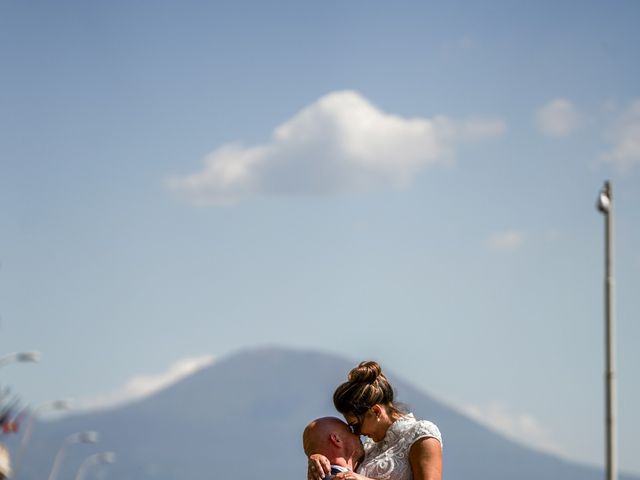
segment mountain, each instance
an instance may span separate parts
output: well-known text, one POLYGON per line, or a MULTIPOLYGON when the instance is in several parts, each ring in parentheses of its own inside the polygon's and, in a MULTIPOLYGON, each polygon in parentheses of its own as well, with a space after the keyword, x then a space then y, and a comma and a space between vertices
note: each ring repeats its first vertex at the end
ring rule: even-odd
MULTIPOLYGON (((230 478, 235 480, 306 479, 306 462, 301 445, 301 431, 312 418, 335 414, 331 398, 335 388, 357 362, 323 353, 279 348, 264 348, 237 352, 148 398, 109 411, 71 416, 54 421, 37 423, 19 476, 21 480, 40 480, 48 477, 54 457, 64 438, 77 431, 95 430, 101 433, 99 445, 76 444, 68 446, 58 480, 73 479, 82 460, 94 452, 109 450, 116 451, 118 458, 115 464, 92 468, 87 478, 117 478, 121 480, 161 480, 230 478)), ((497 480, 538 480, 542 479, 583 480, 602 480, 602 470, 582 466, 520 445, 486 428, 415 388, 400 377, 388 372, 400 401, 410 407, 417 417, 429 419, 440 427, 444 440, 444 477, 448 480, 486 479, 497 480)), ((640 480, 640 477, 620 475, 620 480, 640 480)))

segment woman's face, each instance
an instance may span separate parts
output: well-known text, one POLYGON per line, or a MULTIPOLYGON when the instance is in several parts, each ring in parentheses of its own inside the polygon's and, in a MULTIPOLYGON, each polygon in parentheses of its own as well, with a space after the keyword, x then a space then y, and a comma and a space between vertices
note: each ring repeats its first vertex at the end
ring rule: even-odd
POLYGON ((372 408, 370 409, 362 415, 348 414, 345 415, 345 419, 353 433, 357 435, 363 435, 371 438, 374 442, 378 442, 384 438, 388 425, 386 427, 380 420, 379 415, 378 418, 372 408))

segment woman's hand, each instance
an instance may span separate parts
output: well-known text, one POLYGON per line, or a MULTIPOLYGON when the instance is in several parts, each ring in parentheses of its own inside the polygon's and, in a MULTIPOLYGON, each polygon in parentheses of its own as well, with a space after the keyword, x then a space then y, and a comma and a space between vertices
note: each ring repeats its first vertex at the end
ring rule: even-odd
POLYGON ((331 466, 329 460, 324 455, 318 454, 312 454, 308 459, 308 465, 307 480, 323 480, 325 476, 331 472, 331 466))

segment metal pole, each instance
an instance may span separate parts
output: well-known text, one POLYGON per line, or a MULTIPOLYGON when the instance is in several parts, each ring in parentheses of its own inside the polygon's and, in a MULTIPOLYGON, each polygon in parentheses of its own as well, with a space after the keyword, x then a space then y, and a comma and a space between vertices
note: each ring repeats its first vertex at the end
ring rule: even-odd
POLYGON ((104 452, 100 453, 94 454, 85 459, 79 468, 76 475, 75 480, 84 480, 86 473, 87 469, 91 466, 99 463, 110 464, 114 463, 116 458, 115 453, 111 452, 104 452))
POLYGON ((612 186, 608 180, 604 185, 597 208, 605 215, 605 325, 605 418, 606 440, 605 448, 606 458, 606 480, 617 480, 616 436, 615 434, 616 420, 615 375, 615 356, 614 352, 615 328, 613 305, 613 286, 614 282, 612 265, 613 261, 613 218, 612 186))
POLYGON ((97 432, 91 431, 86 431, 72 434, 65 438, 54 459, 54 461, 48 480, 54 480, 57 478, 66 447, 71 444, 80 442, 87 443, 96 443, 98 438, 97 432))
POLYGON ((85 460, 81 465, 78 470, 76 475, 75 480, 82 480, 84 479, 86 470, 92 465, 97 463, 97 461, 95 455, 93 455, 85 460))
POLYGON ((70 400, 56 400, 38 405, 30 414, 27 421, 26 427, 21 437, 17 452, 12 475, 13 479, 19 477, 18 473, 22 464, 26 449, 32 435, 35 422, 41 412, 52 409, 62 410, 70 408, 71 403, 70 400))

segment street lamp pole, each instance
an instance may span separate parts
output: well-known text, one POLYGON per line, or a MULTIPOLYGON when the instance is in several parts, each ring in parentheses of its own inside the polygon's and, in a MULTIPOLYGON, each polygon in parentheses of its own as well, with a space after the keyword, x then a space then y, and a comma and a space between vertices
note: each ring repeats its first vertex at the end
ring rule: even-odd
POLYGON ((103 463, 104 464, 110 464, 114 463, 116 458, 114 452, 103 452, 89 456, 81 465, 78 470, 76 475, 75 480, 84 480, 85 475, 88 468, 92 465, 103 463))
POLYGON ((617 480, 616 438, 615 434, 616 420, 615 377, 615 361, 614 342, 615 326, 613 310, 613 283, 614 283, 612 266, 613 260, 613 242, 612 238, 613 214, 612 189, 610 181, 606 181, 598 197, 597 208, 605 217, 605 284, 604 288, 605 310, 605 425, 606 433, 605 444, 606 466, 606 480, 617 480))
POLYGON ((76 443, 96 443, 98 439, 98 435, 97 432, 91 431, 86 431, 73 434, 65 438, 56 455, 48 480, 55 480, 57 477, 64 454, 66 448, 69 444, 76 443))
POLYGON ((33 431, 35 421, 41 413, 47 410, 66 410, 70 408, 71 404, 71 400, 56 400, 54 401, 48 402, 38 405, 29 416, 27 423, 21 438, 17 453, 13 475, 13 478, 18 477, 18 473, 20 469, 25 452, 33 431))

